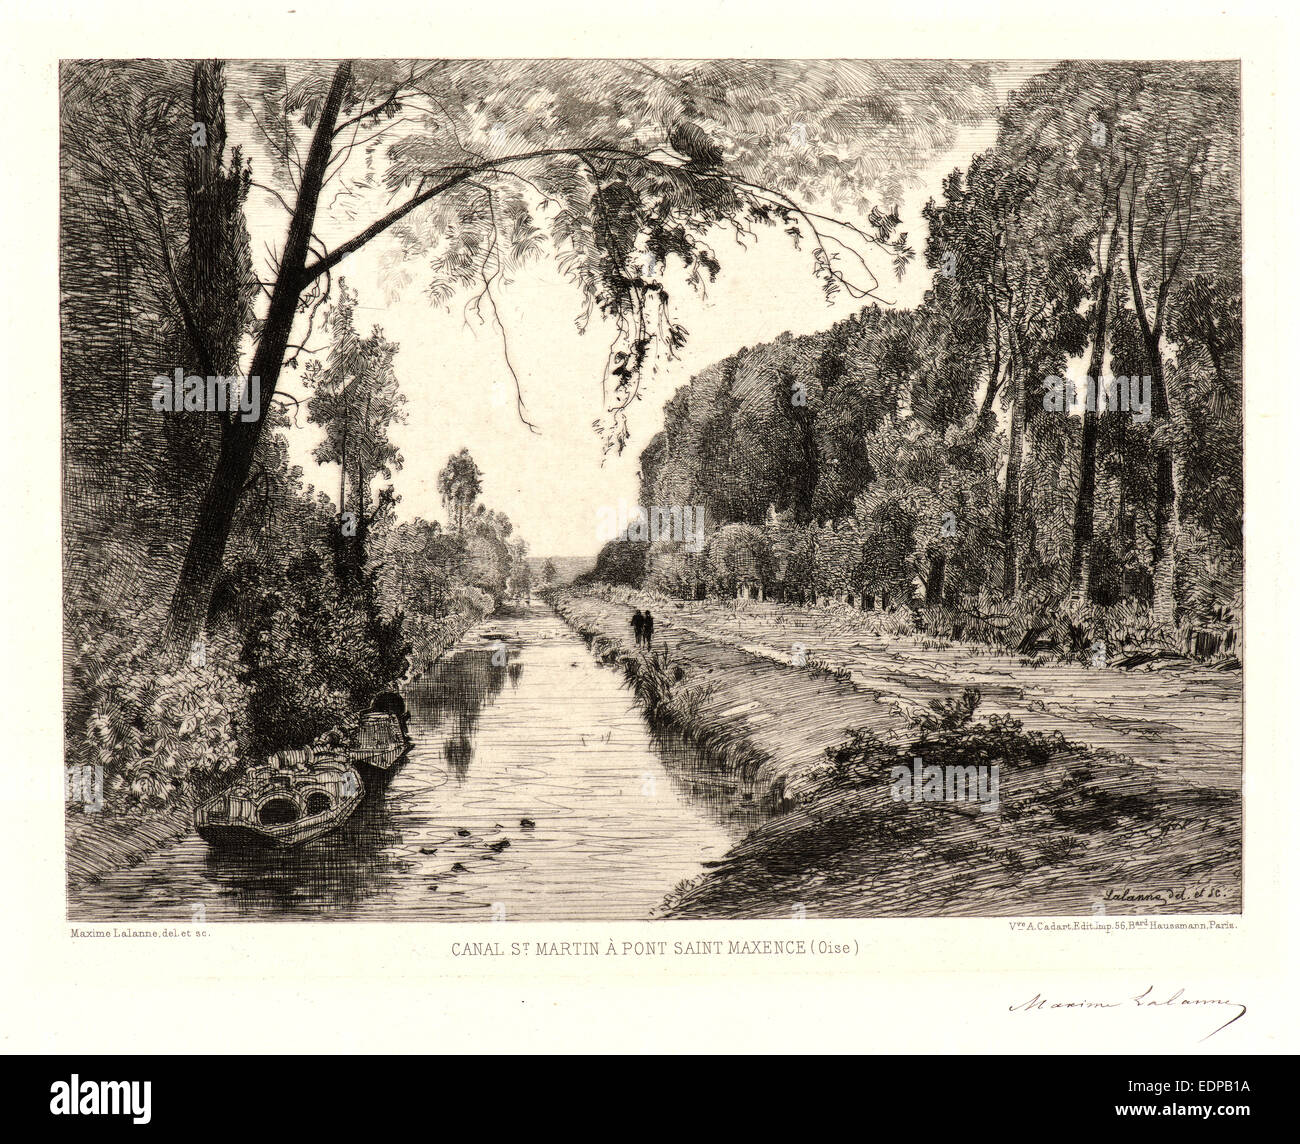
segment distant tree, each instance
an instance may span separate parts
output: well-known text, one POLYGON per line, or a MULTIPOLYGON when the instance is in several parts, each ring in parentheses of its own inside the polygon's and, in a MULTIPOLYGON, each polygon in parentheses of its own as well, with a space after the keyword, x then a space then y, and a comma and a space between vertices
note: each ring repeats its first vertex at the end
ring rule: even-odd
POLYGON ((315 390, 307 405, 309 421, 325 428, 325 438, 312 452, 319 464, 339 464, 339 503, 340 547, 351 554, 347 564, 356 573, 366 565, 368 532, 396 501, 391 486, 372 499, 371 486, 376 478, 390 479, 404 461, 389 436, 390 426, 405 420, 405 397, 401 394, 392 362, 399 346, 386 340, 378 327, 366 338, 359 337, 353 323, 358 296, 342 281, 339 301, 327 312, 326 322, 331 334, 330 352, 324 365, 314 360, 304 371, 304 382, 315 390))
POLYGON ((612 540, 603 545, 597 556, 594 568, 582 577, 583 582, 596 582, 635 587, 640 587, 644 582, 650 543, 642 541, 612 540))
POLYGON ((510 589, 515 596, 530 596, 532 589, 532 571, 527 562, 520 553, 515 553, 510 578, 510 589))
POLYGON ((451 456, 439 475, 438 486, 444 507, 453 515, 458 533, 463 533, 466 513, 472 510, 482 490, 482 473, 466 448, 462 448, 459 452, 451 456))

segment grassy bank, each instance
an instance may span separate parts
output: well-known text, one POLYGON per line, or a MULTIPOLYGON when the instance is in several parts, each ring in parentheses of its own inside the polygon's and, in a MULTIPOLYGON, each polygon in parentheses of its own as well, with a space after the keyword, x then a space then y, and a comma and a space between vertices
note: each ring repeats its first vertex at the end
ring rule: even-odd
POLYGON ((155 851, 189 832, 193 824, 193 806, 188 802, 161 809, 144 809, 119 813, 89 813, 73 806, 65 810, 65 840, 66 878, 69 888, 96 880, 113 871, 137 865, 155 851))
POLYGON ((552 595, 554 607, 606 660, 621 665, 650 717, 676 726, 727 764, 758 778, 774 815, 701 876, 676 888, 660 910, 664 917, 721 917, 1005 915, 1179 912, 1228 913, 1240 910, 1240 798, 1234 791, 1173 784, 1157 770, 1055 733, 1029 729, 1011 716, 982 713, 977 689, 949 688, 949 697, 906 710, 811 659, 801 668, 707 639, 658 612, 653 653, 632 648, 629 605, 570 591, 552 595), (895 769, 917 758, 926 765, 999 767, 997 810, 955 801, 901 801, 894 796, 895 769))
POLYGON ((840 730, 853 723, 869 722, 883 735, 891 728, 893 709, 882 704, 876 712, 864 712, 861 692, 828 670, 793 668, 669 626, 658 627, 651 653, 635 648, 629 621, 632 609, 580 593, 554 592, 549 597, 553 607, 605 662, 620 666, 651 719, 676 728, 759 789, 766 806, 782 810, 813 787, 827 741, 826 726, 840 730))
POLYGON ((831 672, 894 709, 902 722, 969 686, 980 688, 983 713, 1013 716, 1029 730, 1063 733, 1067 738, 1128 757, 1155 768, 1174 785, 1241 789, 1243 695, 1241 670, 1180 659, 1156 659, 1132 665, 1033 661, 980 644, 948 643, 906 632, 872 632, 863 628, 864 617, 838 608, 808 608, 751 601, 680 601, 621 587, 600 586, 587 594, 625 610, 648 607, 675 631, 731 647, 784 666, 801 661, 806 668, 831 672))

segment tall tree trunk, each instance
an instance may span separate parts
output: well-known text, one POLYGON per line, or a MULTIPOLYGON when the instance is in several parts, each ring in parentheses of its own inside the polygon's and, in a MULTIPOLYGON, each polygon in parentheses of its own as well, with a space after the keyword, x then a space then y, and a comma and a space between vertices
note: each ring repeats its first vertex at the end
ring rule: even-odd
POLYGON ((1085 604, 1091 601, 1093 593, 1092 577, 1096 465, 1096 452, 1099 426, 1095 384, 1101 376, 1104 367, 1108 317, 1115 247, 1119 236, 1119 215, 1116 211, 1104 263, 1099 269, 1099 280, 1089 372, 1085 382, 1093 387, 1091 401, 1085 401, 1081 438, 1080 483, 1076 504, 1070 578, 1071 589, 1077 599, 1085 604))
POLYGON ((373 428, 370 423, 371 399, 368 395, 360 424, 361 433, 356 472, 356 486, 357 522, 352 554, 353 574, 358 580, 364 570, 369 523, 368 513, 369 489, 371 474, 366 462, 367 442, 373 443, 373 428))
MULTIPOLYGON (((1156 452, 1156 490, 1155 519, 1156 545, 1153 556, 1154 604, 1157 621, 1173 626, 1178 620, 1175 595, 1176 549, 1178 526, 1173 449, 1166 441, 1158 446, 1156 452)), ((1157 348, 1151 361, 1153 413, 1161 424, 1168 424, 1169 408, 1165 392, 1160 354, 1157 348)))
POLYGON ((355 577, 360 578, 365 567, 370 520, 368 513, 368 491, 370 480, 369 471, 359 463, 357 473, 357 488, 356 492, 357 510, 357 522, 352 553, 352 570, 355 577))
POLYGON ((1121 573, 1119 594, 1121 600, 1129 599, 1136 594, 1136 518, 1128 496, 1128 479, 1129 425, 1127 419, 1121 417, 1116 421, 1115 450, 1120 459, 1116 514, 1117 528, 1120 544, 1121 573))
MULTIPOLYGON (((1154 509, 1155 541, 1152 554, 1154 590, 1154 608, 1158 622, 1173 625, 1176 621, 1175 581, 1176 539, 1178 532, 1173 448, 1167 441, 1157 444, 1155 462, 1155 504, 1154 509)), ((1151 400, 1155 429, 1168 425, 1170 414, 1162 352, 1165 306, 1172 280, 1172 274, 1158 284, 1154 320, 1148 315, 1141 281, 1136 243, 1134 239, 1134 206, 1130 200, 1128 220, 1128 265, 1130 289, 1151 377, 1151 400)))
POLYGON ((254 420, 228 420, 222 439, 218 459, 200 505, 197 520, 171 602, 167 626, 167 639, 173 648, 183 648, 200 633, 204 625, 214 583, 219 574, 237 507, 251 468, 264 423, 263 413, 275 392, 295 318, 299 297, 306 284, 303 276, 324 176, 332 153, 332 135, 350 78, 350 65, 345 62, 338 66, 324 103, 302 174, 299 194, 262 331, 250 368, 250 375, 259 378, 260 392, 254 420))
POLYGON ((1001 359, 1001 338, 996 299, 990 286, 990 308, 993 320, 993 351, 989 375, 981 406, 981 419, 989 414, 1000 385, 1001 359))
POLYGON ((186 188, 189 227, 185 287, 201 343, 190 347, 199 363, 206 363, 215 374, 225 376, 235 373, 244 326, 247 287, 240 259, 241 239, 245 240, 242 208, 246 190, 244 171, 238 166, 225 168, 224 64, 218 60, 197 61, 193 70, 192 119, 204 129, 203 146, 190 146, 187 153, 186 188))
MULTIPOLYGON (((1173 448, 1166 440, 1155 447, 1155 501, 1154 510, 1155 542, 1152 551, 1154 606, 1157 621, 1172 626, 1177 620, 1175 595, 1177 515, 1173 448)), ((1140 300, 1141 295, 1135 292, 1148 368, 1151 376, 1151 396, 1154 427, 1168 426, 1170 412, 1161 345, 1162 333, 1160 326, 1151 327, 1140 300)), ((1130 275, 1136 275, 1136 262, 1130 260, 1130 275)))
POLYGON ((931 559, 925 586, 925 602, 927 606, 936 606, 942 603, 947 558, 944 553, 940 552, 931 559))
POLYGON ((1096 410, 1084 409, 1081 436, 1080 467, 1080 485, 1076 500, 1070 582, 1072 594, 1082 603, 1090 602, 1092 595, 1092 563, 1094 536, 1096 446, 1099 429, 1096 410))
POLYGON ((1012 392, 1012 404, 1009 449, 1002 504, 1003 590, 1008 597, 1016 593, 1018 576, 1018 549, 1020 506, 1020 477, 1022 462, 1025 417, 1023 372, 1018 366, 1017 354, 1013 350, 1010 365, 1012 392))
POLYGON ((345 388, 344 412, 340 443, 340 474, 338 503, 341 522, 346 512, 346 486, 348 451, 348 434, 349 424, 348 407, 345 388))

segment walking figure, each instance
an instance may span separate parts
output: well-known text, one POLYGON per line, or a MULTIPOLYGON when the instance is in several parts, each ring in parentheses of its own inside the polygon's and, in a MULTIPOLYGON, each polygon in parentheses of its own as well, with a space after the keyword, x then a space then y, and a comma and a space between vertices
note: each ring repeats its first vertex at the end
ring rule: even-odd
POLYGON ((634 631, 635 643, 638 647, 643 643, 645 618, 639 609, 634 612, 631 621, 631 625, 634 631))
POLYGON ((644 637, 645 647, 650 648, 652 643, 654 620, 648 609, 643 616, 642 630, 644 637))

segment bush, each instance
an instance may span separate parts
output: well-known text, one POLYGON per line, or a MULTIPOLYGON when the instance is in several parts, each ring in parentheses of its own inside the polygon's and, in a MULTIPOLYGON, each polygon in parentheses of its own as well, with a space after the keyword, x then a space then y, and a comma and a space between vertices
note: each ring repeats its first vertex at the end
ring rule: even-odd
POLYGON ((847 788, 865 786, 885 781, 892 767, 909 763, 917 755, 928 765, 945 766, 996 765, 1010 767, 1042 765, 1063 752, 1077 749, 1059 733, 1025 732, 1022 722, 1009 716, 993 715, 979 721, 974 718, 982 696, 977 688, 965 688, 959 697, 931 702, 931 710, 912 718, 917 733, 904 748, 882 740, 872 729, 847 728, 845 741, 824 751, 825 762, 817 776, 826 786, 847 788))
POLYGON ((428 670, 468 629, 493 610, 493 598, 488 594, 476 588, 464 588, 457 593, 456 611, 436 619, 424 615, 406 616, 404 622, 404 631, 410 643, 410 657, 413 670, 417 672, 428 670))
POLYGON ((248 709, 252 747, 257 754, 304 746, 330 727, 350 721, 353 714, 405 673, 408 649, 402 640, 402 617, 384 621, 373 606, 369 578, 341 583, 319 554, 307 551, 289 563, 257 601, 254 615, 244 635, 241 677, 249 689, 248 709))
POLYGON ((237 678, 234 647, 220 642, 197 646, 194 654, 178 663, 153 644, 115 628, 108 614, 70 616, 69 633, 74 642, 71 686, 65 710, 66 763, 103 767, 105 804, 115 810, 176 805, 222 780, 233 779, 239 770, 247 691, 237 678))
POLYGON ((645 578, 650 546, 647 541, 615 540, 607 541, 601 548, 593 569, 575 578, 574 585, 584 586, 598 582, 636 587, 641 585, 645 578))

